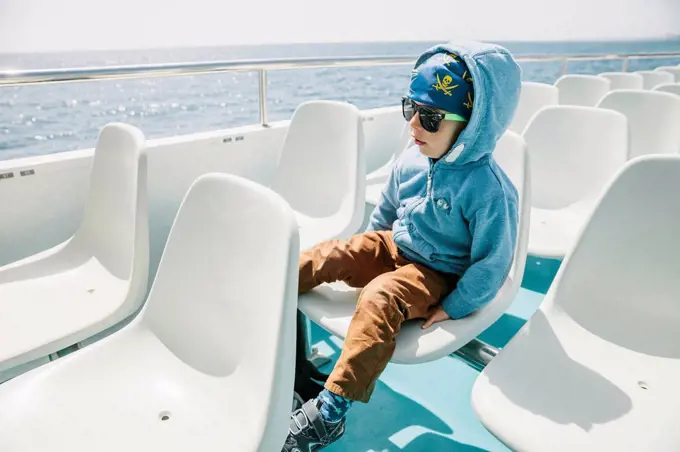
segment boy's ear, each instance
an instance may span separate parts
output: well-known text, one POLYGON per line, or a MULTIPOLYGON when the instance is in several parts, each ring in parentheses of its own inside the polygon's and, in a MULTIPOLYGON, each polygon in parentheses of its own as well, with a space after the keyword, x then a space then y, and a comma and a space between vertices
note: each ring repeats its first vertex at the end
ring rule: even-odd
POLYGON ((457 140, 459 136, 468 124, 467 122, 455 122, 454 130, 453 131, 452 142, 451 144, 457 140))

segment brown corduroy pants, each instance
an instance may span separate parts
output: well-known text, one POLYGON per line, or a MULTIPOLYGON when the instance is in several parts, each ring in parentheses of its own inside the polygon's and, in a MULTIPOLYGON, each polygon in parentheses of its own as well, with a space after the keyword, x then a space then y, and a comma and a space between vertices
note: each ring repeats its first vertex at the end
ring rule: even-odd
POLYGON ((362 288, 354 315, 349 327, 341 354, 325 386, 328 390, 351 400, 368 402, 374 389, 376 381, 388 363, 395 349, 396 338, 404 321, 419 318, 428 318, 445 295, 454 289, 458 279, 455 275, 438 272, 418 263, 411 262, 399 255, 390 230, 353 235, 349 240, 332 240, 321 243, 301 253, 299 268, 299 293, 303 293, 323 283, 343 281, 351 287, 362 288))

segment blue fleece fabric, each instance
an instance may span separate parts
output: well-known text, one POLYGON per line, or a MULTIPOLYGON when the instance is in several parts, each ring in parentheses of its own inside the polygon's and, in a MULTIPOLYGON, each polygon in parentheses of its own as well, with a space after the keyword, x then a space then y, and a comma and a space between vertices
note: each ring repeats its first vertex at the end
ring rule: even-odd
MULTIPOLYGON (((518 103, 521 86, 521 70, 508 51, 498 45, 475 42, 439 44, 425 52, 416 62, 415 71, 432 56, 442 53, 452 53, 463 59, 473 80, 474 98, 469 122, 449 151, 441 158, 435 161, 424 156, 416 145, 404 151, 396 161, 377 205, 371 216, 368 230, 392 230, 394 239, 403 257, 443 272, 457 274, 461 277, 455 290, 442 300, 443 309, 454 319, 465 317, 493 299, 509 272, 517 238, 518 208, 518 194, 516 188, 492 157, 496 143, 510 123, 518 103)), ((422 98, 422 93, 410 91, 409 97, 422 98)))

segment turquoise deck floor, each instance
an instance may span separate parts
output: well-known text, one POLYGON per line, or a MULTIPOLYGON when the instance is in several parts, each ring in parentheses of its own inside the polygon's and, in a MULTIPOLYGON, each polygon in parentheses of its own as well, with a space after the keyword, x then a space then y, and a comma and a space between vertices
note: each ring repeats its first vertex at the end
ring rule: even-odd
MULTIPOLYGON (((478 372, 456 358, 449 357, 419 365, 407 365, 389 364, 376 385, 376 389, 369 403, 356 403, 348 413, 346 434, 339 441, 327 447, 323 452, 417 452, 452 451, 468 452, 509 450, 484 429, 472 410, 470 403, 471 391, 478 372)), ((497 347, 503 347, 539 306, 559 265, 558 262, 529 259, 520 292, 508 312, 478 338, 497 347)), ((323 354, 329 356, 334 362, 320 369, 328 373, 339 354, 341 341, 313 324, 310 333, 313 345, 323 354)))

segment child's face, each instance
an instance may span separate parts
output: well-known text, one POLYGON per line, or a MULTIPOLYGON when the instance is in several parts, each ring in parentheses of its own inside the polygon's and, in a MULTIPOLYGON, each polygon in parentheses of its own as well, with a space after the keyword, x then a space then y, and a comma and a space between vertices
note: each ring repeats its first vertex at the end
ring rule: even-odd
POLYGON ((410 121, 411 131, 411 135, 415 142, 421 152, 428 157, 436 159, 440 158, 447 153, 465 126, 466 123, 448 120, 442 120, 438 131, 433 133, 426 130, 422 127, 419 113, 416 113, 410 121))

